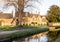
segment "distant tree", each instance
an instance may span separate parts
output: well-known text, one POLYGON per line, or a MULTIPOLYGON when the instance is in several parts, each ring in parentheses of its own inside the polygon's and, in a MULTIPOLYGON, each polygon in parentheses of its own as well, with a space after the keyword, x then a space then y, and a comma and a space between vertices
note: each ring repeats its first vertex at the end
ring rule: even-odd
POLYGON ((60 7, 59 7, 56 5, 52 5, 50 8, 50 9, 47 14, 47 16, 46 16, 49 22, 60 22, 60 7))

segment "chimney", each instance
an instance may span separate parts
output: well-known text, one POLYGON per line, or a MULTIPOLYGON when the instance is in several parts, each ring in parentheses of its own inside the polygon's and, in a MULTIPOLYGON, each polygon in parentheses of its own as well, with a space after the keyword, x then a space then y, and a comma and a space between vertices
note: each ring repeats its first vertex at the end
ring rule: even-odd
POLYGON ((15 16, 15 10, 12 11, 13 19, 15 16))

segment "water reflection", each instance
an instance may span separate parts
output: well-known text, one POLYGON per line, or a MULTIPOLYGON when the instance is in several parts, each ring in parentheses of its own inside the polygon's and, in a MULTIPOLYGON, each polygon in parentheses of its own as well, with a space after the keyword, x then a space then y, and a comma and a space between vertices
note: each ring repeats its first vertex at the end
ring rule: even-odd
POLYGON ((41 36, 40 38, 36 38, 34 39, 35 38, 29 39, 29 41, 27 42, 48 42, 48 40, 47 35, 43 35, 45 36, 41 36))
POLYGON ((40 38, 40 42, 48 42, 48 38, 47 35, 42 36, 40 38))
POLYGON ((18 40, 12 42, 48 42, 48 38, 46 34, 47 33, 39 33, 41 34, 34 35, 30 37, 25 38, 18 40))

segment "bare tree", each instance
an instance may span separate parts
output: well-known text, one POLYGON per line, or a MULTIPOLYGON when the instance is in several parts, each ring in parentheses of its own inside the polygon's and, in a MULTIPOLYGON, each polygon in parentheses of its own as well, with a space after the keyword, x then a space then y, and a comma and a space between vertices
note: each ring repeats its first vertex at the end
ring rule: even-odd
MULTIPOLYGON (((19 16, 20 26, 22 22, 22 15, 24 11, 23 12, 24 8, 31 7, 35 8, 37 7, 34 7, 31 3, 29 6, 28 2, 31 1, 35 1, 40 4, 41 3, 37 0, 18 0, 18 6, 19 16), (28 5, 27 6, 27 4, 28 4, 28 5)), ((37 8, 37 9, 38 9, 39 8, 37 8)))
POLYGON ((38 9, 38 8, 34 7, 32 4, 28 4, 28 2, 31 2, 34 1, 40 4, 40 2, 38 0, 6 0, 7 2, 5 6, 6 7, 13 5, 15 7, 16 10, 15 11, 17 11, 18 10, 18 13, 17 14, 18 14, 18 19, 19 19, 19 25, 21 25, 22 22, 22 14, 23 14, 23 10, 24 10, 24 8, 31 7, 38 9), (28 5, 27 5, 28 4, 28 5))

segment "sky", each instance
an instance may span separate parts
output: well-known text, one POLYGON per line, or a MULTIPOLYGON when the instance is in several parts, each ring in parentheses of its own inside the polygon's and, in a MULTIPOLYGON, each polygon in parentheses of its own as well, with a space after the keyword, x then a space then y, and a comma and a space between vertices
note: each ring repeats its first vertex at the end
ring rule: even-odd
POLYGON ((41 7, 40 8, 40 13, 43 15, 47 14, 47 10, 49 10, 50 6, 53 5, 58 5, 60 8, 60 0, 44 0, 42 3, 41 7))
MULTIPOLYGON (((39 8, 39 10, 35 10, 37 9, 27 7, 25 10, 28 11, 34 10, 31 12, 35 13, 33 12, 37 12, 41 14, 42 15, 46 15, 48 10, 49 10, 50 6, 53 5, 58 5, 60 8, 60 0, 38 0, 42 3, 36 3, 34 2, 35 7, 39 8)), ((33 3, 32 2, 32 4, 33 4, 33 3)))
MULTIPOLYGON (((39 3, 35 1, 31 2, 29 1, 27 5, 31 5, 35 7, 28 7, 24 9, 25 12, 29 12, 36 13, 40 13, 40 15, 46 15, 47 13, 47 9, 48 11, 51 5, 56 5, 60 6, 60 0, 37 0, 41 3, 39 3)), ((3 8, 6 2, 2 0, 0 0, 0 12, 12 13, 11 12, 16 9, 15 8, 14 6, 10 6, 5 9, 3 8)))
POLYGON ((7 7, 5 6, 7 2, 6 0, 0 0, 0 12, 7 13, 13 13, 11 12, 15 10, 15 7, 13 6, 12 5, 7 7))

